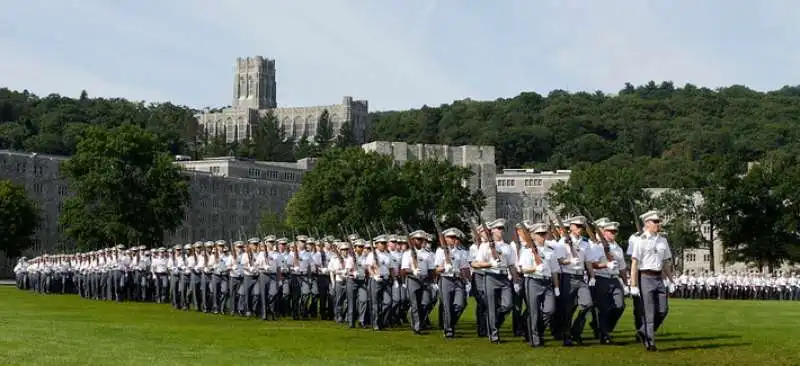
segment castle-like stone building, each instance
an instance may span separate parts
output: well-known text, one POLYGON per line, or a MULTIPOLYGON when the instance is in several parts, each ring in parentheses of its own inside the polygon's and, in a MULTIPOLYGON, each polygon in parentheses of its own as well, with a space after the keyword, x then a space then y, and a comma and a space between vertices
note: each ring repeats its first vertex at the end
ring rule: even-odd
POLYGON ((360 143, 365 142, 371 125, 367 100, 357 100, 345 95, 341 104, 306 107, 278 107, 276 99, 277 90, 275 60, 265 58, 261 56, 254 57, 237 58, 235 67, 232 103, 230 107, 219 110, 206 110, 196 116, 204 132, 212 136, 224 136, 227 142, 246 140, 251 134, 251 126, 268 113, 272 113, 279 121, 289 139, 298 140, 305 136, 312 140, 318 130, 318 121, 323 111, 327 110, 334 133, 338 134, 344 123, 349 123, 355 139, 360 143))

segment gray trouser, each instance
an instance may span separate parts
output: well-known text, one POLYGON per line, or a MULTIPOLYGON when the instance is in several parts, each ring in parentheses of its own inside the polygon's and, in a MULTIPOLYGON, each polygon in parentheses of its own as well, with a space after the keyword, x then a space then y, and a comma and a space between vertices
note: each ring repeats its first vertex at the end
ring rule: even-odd
POLYGON ((455 327, 466 306, 466 300, 467 296, 464 281, 459 277, 452 277, 442 276, 439 283, 441 299, 440 306, 442 308, 443 328, 446 336, 453 336, 455 331, 455 327))
POLYGON ((499 341, 499 330, 504 322, 506 316, 513 308, 513 291, 511 282, 508 278, 508 274, 501 274, 485 273, 486 291, 486 298, 488 317, 488 325, 489 337, 491 341, 499 341))
POLYGON ((488 335, 488 317, 486 299, 486 289, 485 274, 476 272, 472 276, 472 289, 476 304, 475 314, 478 336, 481 337, 488 335))
POLYGON ((384 329, 388 324, 388 316, 391 305, 391 300, 390 283, 389 283, 388 277, 376 282, 373 278, 370 288, 371 315, 372 325, 374 329, 384 329))
POLYGON ((526 316, 526 331, 528 344, 534 346, 543 345, 544 331, 549 325, 556 307, 556 299, 554 295, 551 278, 540 278, 526 277, 524 281, 525 290, 526 316))
POLYGON ((641 277, 641 281, 639 285, 642 299, 643 321, 642 326, 639 330, 640 336, 644 336, 644 341, 647 346, 655 345, 654 335, 667 316, 668 310, 668 303, 666 289, 661 276, 642 273, 641 277))
POLYGON ((200 291, 201 299, 201 309, 203 312, 207 312, 211 311, 213 302, 211 296, 212 274, 204 272, 201 275, 201 287, 200 291))
POLYGON ((584 280, 582 274, 578 275, 562 273, 560 282, 561 288, 560 295, 561 305, 559 311, 562 315, 562 319, 561 323, 564 339, 568 339, 571 335, 572 339, 580 338, 584 328, 587 314, 592 309, 593 303, 590 290, 588 285, 584 280), (578 309, 578 315, 573 319, 573 315, 576 309, 578 309))
POLYGON ((240 313, 246 313, 244 314, 252 313, 254 309, 254 300, 260 296, 260 292, 258 286, 258 275, 245 275, 243 278, 243 285, 239 287, 238 294, 240 297, 239 307, 238 309, 240 313))
POLYGON ((347 308, 347 318, 346 320, 351 328, 355 326, 357 320, 362 326, 365 322, 367 308, 368 296, 366 288, 366 281, 363 279, 348 279, 347 282, 346 294, 347 308))
POLYGON ((202 273, 192 270, 191 275, 190 273, 189 292, 190 298, 186 298, 188 303, 189 301, 196 311, 200 311, 203 303, 202 296, 204 292, 202 289, 202 273))
POLYGON ((276 316, 276 301, 279 292, 278 287, 277 274, 273 273, 264 273, 259 274, 258 280, 259 298, 259 314, 262 319, 266 320, 269 314, 276 316))
POLYGON ((407 284, 408 296, 410 303, 410 310, 409 308, 411 327, 414 332, 421 332, 428 309, 431 303, 430 294, 428 287, 427 277, 423 276, 415 277, 411 276, 407 276, 407 284))
POLYGON ((601 338, 607 338, 614 330, 619 319, 622 315, 625 307, 624 302, 624 292, 621 283, 618 278, 608 278, 596 276, 596 284, 594 301, 598 312, 598 326, 601 338))
MULTIPOLYGON (((227 293, 228 293, 231 299, 229 308, 231 313, 236 313, 239 309, 241 305, 240 304, 243 300, 240 294, 240 288, 242 287, 243 277, 237 277, 231 276, 230 279, 227 293)), ((224 302, 221 306, 225 306, 224 302)))
POLYGON ((347 307, 347 284, 343 281, 333 281, 334 297, 334 320, 338 323, 343 323, 349 317, 346 315, 347 307))

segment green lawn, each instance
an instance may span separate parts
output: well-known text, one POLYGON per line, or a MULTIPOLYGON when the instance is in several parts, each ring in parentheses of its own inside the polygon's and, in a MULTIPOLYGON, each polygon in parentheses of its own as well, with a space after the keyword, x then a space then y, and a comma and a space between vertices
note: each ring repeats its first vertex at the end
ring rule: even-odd
POLYGON ((740 364, 781 365, 800 364, 800 302, 789 303, 744 301, 672 301, 669 317, 657 338, 659 353, 647 353, 633 339, 631 312, 627 310, 615 339, 628 345, 601 346, 591 339, 585 347, 564 348, 551 341, 546 348, 529 349, 521 338, 513 338, 504 333, 504 344, 492 345, 485 339, 476 337, 470 307, 458 339, 445 341, 439 332, 416 337, 407 328, 381 332, 345 329, 331 322, 278 321, 271 322, 172 310, 168 305, 90 301, 75 296, 37 295, 2 285, 0 294, 0 364, 63 365, 265 365, 278 364, 297 365, 438 364, 478 365, 541 364, 572 365, 667 365, 704 364, 709 365, 740 364))

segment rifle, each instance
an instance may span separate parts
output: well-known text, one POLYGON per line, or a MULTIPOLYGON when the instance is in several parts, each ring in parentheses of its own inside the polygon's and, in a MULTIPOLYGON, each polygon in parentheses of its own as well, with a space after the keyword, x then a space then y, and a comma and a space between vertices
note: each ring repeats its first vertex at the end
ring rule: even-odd
MULTIPOLYGON (((564 241, 570 248, 570 252, 573 258, 577 258, 578 256, 573 245, 573 243, 570 235, 568 234, 563 236, 564 241)), ((564 225, 562 221, 559 216, 555 214, 552 210, 548 209, 553 215, 554 218, 559 226, 563 229, 564 225)))
MULTIPOLYGON (((372 257, 374 263, 371 269, 371 273, 373 277, 379 277, 379 260, 377 254, 377 243, 373 243, 373 246, 371 251, 372 257)), ((370 230, 371 224, 365 225, 365 229, 369 238, 373 238, 372 235, 372 230, 370 230)))
POLYGON ((451 265, 450 249, 445 240, 445 238, 438 222, 438 216, 434 211, 434 216, 432 221, 433 221, 436 232, 437 230, 437 234, 439 245, 443 248, 445 259, 445 263, 451 265))
POLYGON ((594 220, 589 212, 583 209, 582 214, 588 218, 588 221, 586 227, 588 234, 592 237, 599 237, 602 244, 605 256, 608 262, 614 261, 613 256, 610 251, 609 245, 602 232, 598 236, 597 233, 598 231, 595 225, 594 220))
POLYGON ((636 236, 643 234, 643 230, 639 221, 639 215, 637 214, 634 202, 630 199, 628 199, 629 204, 631 212, 634 217, 634 221, 637 231, 636 236))
MULTIPOLYGON (((412 263, 411 262, 413 271, 414 270, 418 269, 418 255, 417 251, 415 247, 415 243, 409 243, 410 255, 411 255, 412 263)), ((401 228, 404 230, 404 235, 408 237, 409 233, 409 231, 408 227, 402 219, 400 219, 401 228)), ((409 238, 407 239, 410 241, 413 239, 409 238)))
POLYGON ((481 215, 476 206, 472 206, 472 212, 477 221, 482 229, 487 233, 487 238, 489 242, 489 246, 491 253, 493 259, 497 261, 499 258, 493 238, 489 237, 490 231, 481 217, 481 215))
POLYGON ((530 231, 522 224, 516 224, 515 236, 521 231, 523 239, 527 243, 531 243, 531 249, 533 253, 536 266, 537 265, 541 265, 543 262, 538 250, 537 246, 534 242, 530 234, 530 231))

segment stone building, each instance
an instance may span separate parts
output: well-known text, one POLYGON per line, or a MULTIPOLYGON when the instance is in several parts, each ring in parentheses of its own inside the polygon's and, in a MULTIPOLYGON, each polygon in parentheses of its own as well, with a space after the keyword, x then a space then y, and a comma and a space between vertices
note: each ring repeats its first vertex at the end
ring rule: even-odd
POLYGON ((230 107, 219 110, 206 110, 196 116, 200 125, 208 135, 223 135, 228 142, 244 140, 250 137, 252 126, 262 117, 271 112, 278 120, 285 131, 289 139, 300 140, 304 135, 313 140, 318 128, 318 120, 323 111, 327 110, 334 133, 338 133, 346 122, 350 124, 356 140, 364 143, 371 125, 367 100, 356 100, 346 95, 340 104, 305 107, 278 107, 276 100, 276 76, 275 61, 261 56, 237 58, 234 75, 233 101, 230 107))
MULTIPOLYGON (((282 212, 289 199, 299 188, 304 172, 313 167, 313 160, 304 159, 296 163, 264 162, 249 161, 230 157, 221 157, 197 161, 178 161, 190 179, 189 190, 192 204, 186 211, 183 224, 174 231, 165 235, 165 244, 184 244, 195 240, 238 239, 242 235, 254 235, 263 211, 282 212)), ((60 167, 67 157, 5 151, 0 151, 0 179, 7 179, 24 186, 29 195, 37 202, 41 210, 42 220, 39 228, 34 235, 34 245, 23 254, 33 256, 48 252, 73 250, 74 246, 64 234, 63 229, 58 223, 58 218, 70 193, 67 182, 60 174, 60 167)), ((0 278, 12 276, 13 263, 0 252, 0 278)))
POLYGON ((365 151, 378 153, 391 156, 394 160, 402 163, 409 160, 438 159, 446 160, 454 165, 469 168, 474 174, 467 183, 473 190, 482 191, 486 199, 486 205, 481 213, 485 220, 491 220, 496 218, 497 187, 495 185, 496 166, 495 159, 495 151, 493 146, 479 146, 469 145, 459 146, 416 144, 411 144, 400 142, 374 141, 361 146, 365 151))

